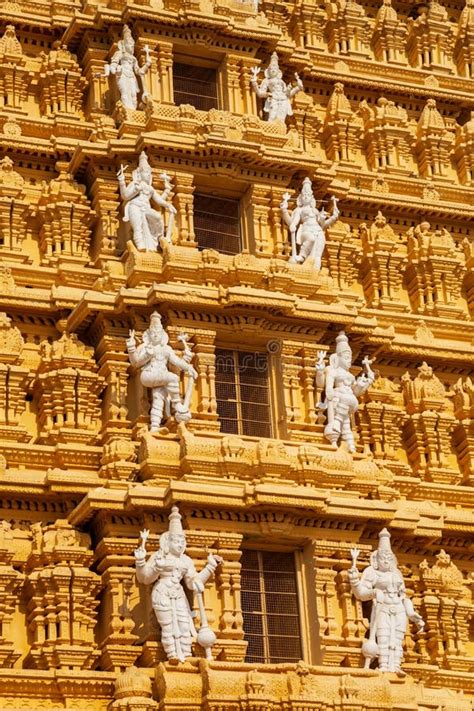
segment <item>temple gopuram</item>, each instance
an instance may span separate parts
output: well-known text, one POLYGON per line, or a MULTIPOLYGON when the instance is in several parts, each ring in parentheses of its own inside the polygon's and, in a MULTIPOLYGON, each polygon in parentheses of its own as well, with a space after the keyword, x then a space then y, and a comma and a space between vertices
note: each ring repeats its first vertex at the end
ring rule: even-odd
POLYGON ((0 0, 0 711, 473 711, 474 692, 474 0, 0 0))

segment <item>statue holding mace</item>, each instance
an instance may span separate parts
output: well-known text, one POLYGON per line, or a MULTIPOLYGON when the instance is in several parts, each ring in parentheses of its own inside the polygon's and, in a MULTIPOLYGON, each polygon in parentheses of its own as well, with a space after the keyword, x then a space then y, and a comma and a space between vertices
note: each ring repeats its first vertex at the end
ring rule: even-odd
POLYGON ((207 563, 201 572, 197 573, 193 561, 185 554, 186 540, 178 507, 173 506, 169 519, 169 530, 160 536, 159 550, 146 561, 146 543, 149 533, 146 529, 140 533, 141 544, 134 552, 136 564, 136 575, 139 583, 149 584, 153 583, 152 596, 152 603, 161 631, 161 640, 168 659, 183 662, 192 654, 192 639, 197 636, 197 641, 205 650, 207 659, 212 659, 211 649, 216 639, 215 634, 208 625, 203 600, 203 594, 206 582, 211 578, 217 567, 222 561, 221 557, 211 554, 207 555, 207 563), (183 585, 183 581, 186 588, 197 595, 200 612, 201 626, 197 633, 194 625, 192 612, 183 585))

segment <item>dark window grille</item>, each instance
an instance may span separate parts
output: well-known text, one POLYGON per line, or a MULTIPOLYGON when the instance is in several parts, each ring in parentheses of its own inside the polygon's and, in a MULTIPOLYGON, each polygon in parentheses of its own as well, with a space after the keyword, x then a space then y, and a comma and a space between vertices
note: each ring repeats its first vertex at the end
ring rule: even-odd
POLYGON ((201 194, 194 194, 194 229, 199 249, 214 249, 222 253, 232 255, 242 252, 240 229, 240 218, 239 201, 230 199, 216 198, 201 194))
POLYGON ((216 394, 217 406, 222 432, 261 437, 271 437, 272 433, 268 373, 268 361, 265 354, 257 352, 248 352, 216 349, 216 394))
POLYGON ((249 663, 272 663, 297 662, 302 658, 301 635, 294 553, 268 552, 244 550, 242 555, 241 586, 241 598, 244 631, 248 646, 245 661, 249 663))
POLYGON ((218 108, 217 80, 217 69, 175 62, 173 67, 174 100, 176 105, 189 104, 200 110, 207 111, 213 108, 218 108))

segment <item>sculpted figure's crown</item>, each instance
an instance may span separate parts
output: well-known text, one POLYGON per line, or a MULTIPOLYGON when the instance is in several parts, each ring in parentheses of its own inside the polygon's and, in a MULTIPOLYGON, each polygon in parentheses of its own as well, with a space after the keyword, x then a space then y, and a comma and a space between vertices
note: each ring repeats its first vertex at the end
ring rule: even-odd
POLYGON ((341 331, 336 338, 336 354, 340 354, 346 351, 351 351, 348 339, 344 331, 341 331))
POLYGON ((268 76, 271 69, 277 70, 281 74, 280 68, 279 67, 279 63, 278 56, 276 52, 273 52, 271 56, 270 62, 266 70, 265 71, 265 75, 268 76))
POLYGON ((123 30, 122 36, 124 41, 129 41, 133 43, 134 45, 134 41, 132 33, 128 25, 124 25, 123 30))
POLYGON ((388 552, 392 553, 391 544, 390 542, 391 534, 385 527, 379 534, 379 539, 378 552, 388 552))
POLYGON ((140 154, 138 164, 140 169, 147 168, 145 169, 151 170, 151 167, 149 163, 147 155, 145 151, 142 151, 140 154))
POLYGON ((312 184, 312 180, 308 177, 306 177, 303 181, 302 190, 301 188, 301 193, 307 195, 313 195, 312 184))
POLYGON ((154 311, 150 318, 150 328, 162 328, 162 318, 161 316, 158 312, 154 311))
POLYGON ((184 532, 182 526, 181 520, 182 518, 180 514, 177 506, 173 506, 171 512, 169 516, 169 529, 168 527, 169 534, 173 534, 184 535, 184 532))

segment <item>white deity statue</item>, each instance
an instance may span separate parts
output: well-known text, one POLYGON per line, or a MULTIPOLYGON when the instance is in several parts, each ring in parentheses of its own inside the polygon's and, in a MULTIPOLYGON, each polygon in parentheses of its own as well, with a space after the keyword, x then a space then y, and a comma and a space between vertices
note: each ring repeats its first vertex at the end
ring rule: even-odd
POLYGON ((351 552, 352 566, 348 573, 352 592, 358 600, 365 601, 372 600, 369 637, 363 644, 362 651, 365 658, 365 668, 369 668, 373 659, 377 658, 380 671, 387 672, 396 672, 402 676, 401 664, 403 657, 403 642, 407 626, 407 619, 415 623, 419 632, 424 629, 424 621, 414 609, 413 604, 406 594, 405 585, 390 544, 390 533, 385 528, 380 532, 378 550, 372 552, 369 565, 360 576, 356 566, 359 550, 354 548, 351 552))
POLYGON ((375 379, 375 375, 371 367, 372 362, 367 356, 362 360, 363 373, 356 378, 351 374, 350 370, 352 363, 352 353, 347 337, 343 331, 336 337, 336 352, 329 357, 329 366, 326 366, 324 350, 319 352, 316 367, 316 381, 317 387, 324 390, 325 400, 317 405, 322 409, 326 410, 327 422, 324 432, 325 436, 336 449, 340 439, 346 442, 350 453, 355 451, 354 439, 351 427, 351 418, 358 408, 358 398, 368 389, 375 379))
POLYGON ((168 344, 169 338, 162 325, 160 313, 154 312, 150 319, 150 325, 143 335, 143 341, 137 348, 134 330, 130 330, 129 337, 126 342, 128 354, 132 366, 141 369, 140 381, 144 387, 152 389, 152 405, 150 413, 150 432, 158 431, 164 414, 167 418, 172 414, 177 422, 187 422, 191 418, 190 403, 195 381, 199 375, 190 363, 193 354, 186 341, 187 337, 184 333, 178 337, 184 346, 184 353, 183 358, 179 357, 168 344), (168 369, 170 365, 186 373, 189 377, 183 402, 180 395, 179 376, 168 369))
POLYGON ((117 174, 119 184, 120 194, 125 203, 123 222, 130 222, 134 244, 138 250, 151 251, 156 251, 162 239, 167 242, 171 242, 171 237, 176 209, 167 199, 172 191, 172 187, 169 178, 165 172, 160 175, 164 183, 165 189, 160 195, 153 186, 153 177, 146 153, 141 152, 139 159, 138 167, 132 172, 132 180, 126 185, 125 174, 126 167, 121 166, 117 174), (170 216, 165 234, 163 217, 159 212, 151 207, 152 200, 163 209, 169 212, 170 216))
POLYGON ((154 583, 152 591, 152 603, 161 631, 161 639, 164 650, 169 660, 184 662, 191 654, 192 639, 197 636, 197 641, 206 651, 207 659, 211 658, 210 649, 217 638, 205 619, 205 609, 202 603, 202 594, 206 584, 222 561, 221 557, 211 554, 207 555, 207 563, 201 572, 197 573, 193 561, 185 554, 186 546, 186 539, 181 522, 181 516, 177 507, 173 505, 169 520, 169 530, 161 535, 159 549, 146 561, 146 543, 149 533, 146 529, 140 533, 141 545, 134 552, 136 564, 136 576, 139 583, 148 584, 154 583), (182 581, 186 587, 197 595, 200 609, 201 626, 197 635, 193 621, 193 614, 182 581))
POLYGON ((279 67, 277 52, 274 52, 271 57, 271 61, 264 73, 265 79, 258 85, 257 78, 261 70, 259 67, 252 68, 251 86, 259 98, 265 99, 264 112, 268 114, 268 122, 279 120, 284 122, 287 116, 293 115, 291 100, 299 91, 303 91, 303 84, 297 73, 295 73, 296 82, 296 86, 287 85, 282 78, 282 73, 279 67))
POLYGON ((299 195, 297 199, 297 207, 290 213, 288 209, 289 193, 285 193, 280 207, 283 218, 290 230, 291 239, 292 255, 289 261, 293 263, 302 263, 308 260, 313 260, 315 270, 320 270, 322 257, 326 243, 325 230, 337 221, 340 214, 337 204, 337 198, 333 195, 331 199, 333 205, 332 214, 328 215, 324 209, 318 210, 316 206, 316 201, 313 194, 312 184, 310 178, 305 178, 299 195), (299 248, 299 254, 297 254, 297 244, 299 248))
POLYGON ((148 71, 151 65, 150 51, 148 45, 144 47, 146 59, 142 67, 140 67, 137 60, 134 55, 135 43, 130 29, 126 24, 123 29, 123 39, 118 42, 118 49, 114 54, 110 63, 105 65, 103 74, 97 75, 107 77, 111 75, 115 76, 121 102, 126 109, 136 110, 138 106, 138 98, 140 91, 143 103, 149 97, 143 81, 143 77, 148 71))

